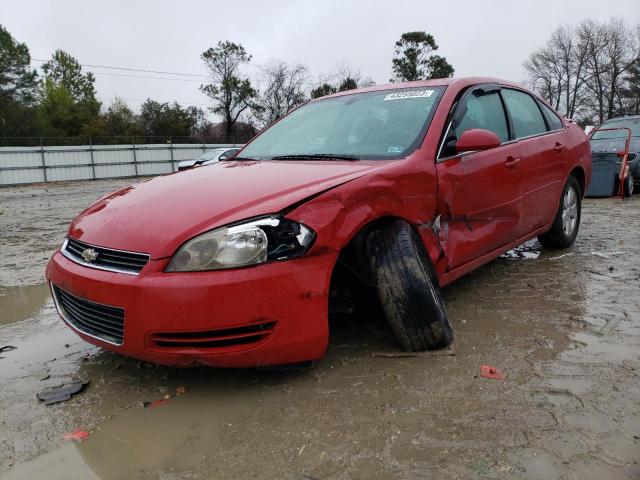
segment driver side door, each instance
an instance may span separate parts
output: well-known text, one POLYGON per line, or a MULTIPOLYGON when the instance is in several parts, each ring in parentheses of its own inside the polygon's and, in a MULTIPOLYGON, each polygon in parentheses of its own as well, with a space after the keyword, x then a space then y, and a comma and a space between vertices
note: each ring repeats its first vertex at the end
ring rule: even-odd
POLYGON ((448 124, 440 148, 436 166, 438 177, 438 210, 441 214, 440 241, 447 259, 446 271, 450 271, 475 260, 484 263, 481 258, 514 241, 522 234, 521 219, 523 207, 522 197, 524 174, 522 167, 520 146, 513 138, 499 86, 491 84, 472 87, 461 98, 448 124), (498 147, 483 151, 456 153, 455 146, 456 141, 464 131, 477 128, 489 130, 497 134, 502 143, 498 147))

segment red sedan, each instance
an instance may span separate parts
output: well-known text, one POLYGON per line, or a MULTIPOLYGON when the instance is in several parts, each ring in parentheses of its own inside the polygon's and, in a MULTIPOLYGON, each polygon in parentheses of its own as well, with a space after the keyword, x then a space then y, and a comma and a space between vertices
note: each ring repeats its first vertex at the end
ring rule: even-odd
POLYGON ((252 366, 301 362, 322 358, 328 344, 328 312, 345 302, 379 304, 403 349, 416 350, 444 347, 454 337, 438 289, 528 239, 537 237, 544 246, 563 249, 572 245, 579 230, 581 201, 591 174, 591 153, 586 136, 578 126, 560 117, 544 101, 517 85, 495 79, 471 78, 412 82, 344 92, 308 102, 269 127, 232 158, 209 166, 151 179, 104 197, 79 215, 70 226, 67 239, 48 264, 47 276, 61 318, 86 341, 128 356, 171 365, 252 366))

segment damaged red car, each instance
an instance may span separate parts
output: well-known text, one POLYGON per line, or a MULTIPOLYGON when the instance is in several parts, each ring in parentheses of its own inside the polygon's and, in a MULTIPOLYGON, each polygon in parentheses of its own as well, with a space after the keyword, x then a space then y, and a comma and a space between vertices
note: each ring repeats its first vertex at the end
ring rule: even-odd
POLYGON ((181 366, 200 364, 227 367, 285 364, 320 359, 328 346, 329 331, 328 315, 335 302, 356 298, 360 284, 371 285, 401 347, 410 351, 444 347, 454 338, 438 289, 527 240, 537 236, 544 246, 563 249, 573 244, 580 225, 581 202, 592 171, 588 139, 578 126, 564 119, 539 98, 515 84, 488 78, 423 81, 353 90, 310 101, 276 122, 246 145, 236 156, 209 166, 150 179, 104 197, 81 213, 71 224, 65 242, 48 263, 46 274, 60 317, 85 340, 109 350, 148 361, 181 366))

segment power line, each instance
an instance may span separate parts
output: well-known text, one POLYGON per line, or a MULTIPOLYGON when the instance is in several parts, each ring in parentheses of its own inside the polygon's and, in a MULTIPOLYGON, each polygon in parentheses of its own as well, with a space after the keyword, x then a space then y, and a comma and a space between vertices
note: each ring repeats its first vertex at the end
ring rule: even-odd
MULTIPOLYGON (((152 70, 139 69, 123 67, 106 66, 102 65, 86 64, 79 64, 84 67, 97 68, 138 72, 145 73, 163 74, 170 75, 176 75, 181 76, 194 77, 209 78, 209 76, 201 74, 184 73, 164 71, 152 70)), ((32 58, 32 61, 43 62, 48 62, 48 60, 38 59, 32 58)), ((145 78, 155 78, 153 77, 142 77, 145 78)))
POLYGON ((114 76, 118 77, 139 78, 146 79, 165 80, 172 81, 193 82, 202 83, 202 80, 175 78, 159 77, 138 75, 126 74, 111 73, 103 72, 90 72, 95 75, 114 76))

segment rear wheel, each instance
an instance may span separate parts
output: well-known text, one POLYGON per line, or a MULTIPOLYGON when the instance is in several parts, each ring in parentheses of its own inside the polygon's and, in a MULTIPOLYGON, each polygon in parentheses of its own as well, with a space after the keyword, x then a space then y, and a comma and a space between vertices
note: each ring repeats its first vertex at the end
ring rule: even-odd
POLYGON ((559 207, 551 229, 537 238, 543 246, 548 248, 561 249, 567 248, 573 245, 577 236, 580 224, 581 214, 581 204, 582 194, 580 184, 574 176, 570 176, 563 189, 559 207))
POLYGON ((633 195, 634 191, 634 184, 635 180, 632 174, 630 173, 629 173, 626 178, 624 184, 624 188, 623 193, 625 197, 629 197, 633 195))
POLYGON ((417 351, 447 346, 453 340, 453 332, 446 315, 434 271, 421 239, 408 223, 398 219, 384 229, 373 231, 367 241, 367 254, 378 293, 385 315, 401 346, 408 351, 417 351))

